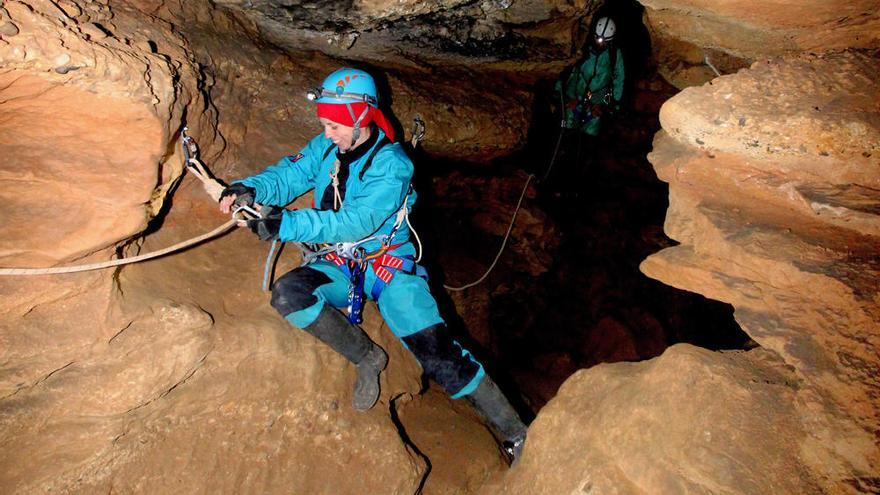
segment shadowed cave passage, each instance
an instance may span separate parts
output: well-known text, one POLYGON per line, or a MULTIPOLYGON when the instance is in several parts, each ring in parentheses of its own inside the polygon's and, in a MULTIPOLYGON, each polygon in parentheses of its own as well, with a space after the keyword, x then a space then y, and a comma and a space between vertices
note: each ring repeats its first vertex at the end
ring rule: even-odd
MULTIPOLYGON (((518 389, 534 413, 553 397, 561 383, 575 371, 601 363, 650 359, 675 343, 689 343, 712 350, 752 348, 756 345, 733 319, 733 307, 647 278, 638 266, 649 255, 676 243, 662 232, 668 203, 668 185, 658 179, 646 157, 660 125, 657 116, 662 103, 677 92, 649 67, 635 74, 621 113, 607 122, 583 180, 569 180, 579 172, 556 163, 547 181, 531 185, 509 244, 495 269, 483 283, 444 300, 448 319, 454 302, 459 320, 452 322, 461 335, 466 333, 499 377, 511 390, 518 389)), ((417 186, 421 194, 416 226, 426 239, 428 263, 436 294, 447 294, 440 285, 459 286, 477 279, 495 256, 529 170, 540 178, 546 170, 558 135, 557 118, 548 114, 549 102, 538 97, 529 139, 521 151, 492 165, 439 162, 424 156, 417 157, 417 186)), ((552 80, 538 84, 552 87, 552 80)))

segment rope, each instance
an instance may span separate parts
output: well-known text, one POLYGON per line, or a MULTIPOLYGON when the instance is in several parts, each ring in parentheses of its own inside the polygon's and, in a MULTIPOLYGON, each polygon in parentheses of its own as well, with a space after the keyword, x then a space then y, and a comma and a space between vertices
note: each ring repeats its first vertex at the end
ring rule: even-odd
POLYGON ((451 291, 461 291, 474 286, 482 282, 489 274, 497 264, 509 238, 511 233, 518 213, 521 207, 522 202, 530 182, 535 177, 533 174, 529 174, 518 201, 510 223, 500 248, 493 261, 487 270, 480 278, 473 282, 459 287, 451 287, 444 284, 444 288, 451 291))
POLYGON ((219 202, 221 193, 224 189, 224 186, 210 176, 203 164, 197 158, 190 158, 188 161, 190 165, 189 171, 202 182, 203 187, 208 195, 216 202, 219 202))
POLYGON ((50 268, 0 268, 0 275, 14 275, 29 276, 38 275, 72 273, 102 269, 139 262, 169 254, 218 236, 237 226, 238 219, 231 219, 208 233, 198 236, 157 251, 132 257, 91 264, 50 268))
POLYGON ((341 164, 340 160, 337 159, 334 163, 334 169, 330 173, 331 182, 334 192, 334 210, 339 210, 342 204, 342 200, 341 195, 339 189, 339 182, 338 175, 341 164))
POLYGON ((414 235, 417 242, 418 248, 418 256, 414 260, 417 264, 421 260, 423 252, 422 244, 417 232, 413 227, 410 222, 408 212, 405 217, 405 220, 410 230, 414 235))
POLYGON ((560 90, 560 111, 562 115, 561 123, 559 133, 552 156, 547 169, 539 182, 543 183, 548 178, 557 158, 559 149, 565 130, 565 117, 564 100, 562 92, 560 90))
MULTIPOLYGON (((32 276, 54 274, 74 273, 115 267, 147 260, 163 256, 181 250, 209 239, 215 238, 237 226, 238 219, 233 218, 208 233, 186 240, 163 249, 142 255, 89 264, 47 268, 0 268, 0 276, 32 276)), ((210 176, 203 164, 196 158, 192 157, 187 160, 188 170, 201 181, 206 193, 218 202, 224 186, 210 176)))
POLYGON ((715 76, 721 77, 722 75, 718 70, 712 63, 708 54, 704 53, 704 63, 717 75, 715 76))

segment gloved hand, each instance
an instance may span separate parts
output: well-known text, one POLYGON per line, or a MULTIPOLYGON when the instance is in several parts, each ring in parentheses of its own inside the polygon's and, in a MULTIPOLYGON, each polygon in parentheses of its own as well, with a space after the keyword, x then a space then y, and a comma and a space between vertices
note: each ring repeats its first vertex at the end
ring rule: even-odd
POLYGON ((236 196, 233 204, 237 206, 246 205, 251 207, 254 205, 256 192, 254 188, 245 185, 241 183, 233 183, 222 191, 220 198, 220 202, 222 203, 224 198, 234 195, 236 196))
POLYGON ((256 219, 247 220, 246 224, 260 239, 266 241, 278 238, 284 209, 273 206, 263 206, 260 211, 261 217, 256 219))

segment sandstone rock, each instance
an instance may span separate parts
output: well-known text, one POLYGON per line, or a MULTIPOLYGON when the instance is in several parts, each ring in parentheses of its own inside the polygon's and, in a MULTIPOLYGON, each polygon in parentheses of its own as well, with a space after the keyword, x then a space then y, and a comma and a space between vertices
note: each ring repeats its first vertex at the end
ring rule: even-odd
MULTIPOLYGON (((242 287, 228 247, 200 257, 149 262, 138 269, 51 278, 3 280, 2 369, 0 412, 6 456, 0 457, 0 486, 10 493, 123 491, 130 492, 254 491, 359 492, 413 493, 423 475, 426 464, 403 443, 388 410, 392 395, 417 394, 421 386, 419 367, 394 338, 372 327, 376 339, 388 348, 395 364, 383 377, 384 403, 366 415, 356 415, 349 407, 354 368, 321 344, 284 322, 258 293, 264 245, 248 237, 251 244, 259 244, 260 254, 241 252, 253 268, 253 286, 242 287), (359 464, 358 470, 373 473, 373 486, 358 478, 337 475, 359 464), (128 272, 149 274, 136 283, 127 278, 128 272), (23 455, 35 464, 19 462, 23 455)), ((217 133, 217 110, 203 100, 215 77, 196 69, 197 52, 166 23, 126 9, 67 1, 63 8, 78 17, 67 18, 51 4, 9 4, 9 15, 22 29, 12 43, 1 44, 3 106, 17 115, 2 125, 6 163, 3 264, 50 264, 90 254, 106 258, 158 213, 183 170, 176 137, 186 105, 192 105, 187 123, 209 159, 223 149, 225 137, 217 133), (100 45, 92 44, 96 29, 106 35, 100 45), (76 65, 80 70, 51 70, 76 65)), ((176 208, 187 227, 163 217, 161 234, 127 246, 125 252, 150 251, 201 233, 225 220, 189 179, 183 186, 194 195, 178 194, 176 208), (184 208, 207 201, 206 208, 184 208)), ((294 136, 298 121, 276 124, 284 118, 266 119, 265 104, 246 115, 266 127, 252 137, 294 136)), ((261 151, 275 159, 290 152, 291 143, 269 139, 274 148, 261 151)), ((265 58, 279 62, 274 71, 283 72, 286 58, 274 52, 265 58)), ((232 64, 214 73, 232 79, 238 67, 232 64)), ((219 85, 217 92, 244 93, 239 86, 219 85)), ((260 64, 266 59, 242 57, 243 64, 260 64)), ((279 101, 284 88, 278 85, 270 100, 279 101)), ((202 48, 220 39, 200 39, 202 48)))
POLYGON ((34 266, 82 257, 107 247, 144 229, 147 217, 144 207, 156 183, 156 163, 160 155, 161 124, 149 107, 126 99, 105 97, 71 87, 54 84, 38 77, 8 73, 0 76, 3 98, 2 111, 17 115, 1 124, 0 143, 6 154, 1 169, 4 185, 0 190, 2 214, 4 221, 0 245, 0 263, 6 266, 34 266), (82 108, 98 107, 107 113, 84 115, 82 108), (50 126, 45 125, 47 120, 56 122, 50 126))
MULTIPOLYGON (((0 46, 3 111, 17 116, 3 121, 0 140, 6 159, 0 172, 6 179, 0 193, 3 199, 4 240, 0 248, 0 259, 5 266, 45 265, 94 255, 106 258, 118 244, 141 231, 161 207, 164 194, 183 170, 179 160, 167 161, 167 145, 176 131, 168 122, 180 120, 185 104, 199 100, 197 74, 191 63, 172 65, 167 57, 152 52, 166 48, 180 60, 187 60, 186 51, 166 40, 175 36, 167 26, 154 26, 154 30, 143 29, 131 40, 108 39, 97 45, 79 26, 93 26, 112 17, 107 6, 99 8, 71 1, 61 4, 16 2, 6 5, 6 13, 21 33, 0 46), (183 86, 175 87, 175 79, 190 78, 183 86), (39 211, 40 222, 33 222, 34 212, 39 211)), ((128 15, 117 15, 114 21, 134 32, 140 21, 128 15)), ((193 118, 190 126, 197 128, 202 118, 193 118)))
POLYGON ((485 487, 478 493, 543 494, 577 493, 630 494, 739 493, 760 494, 794 493, 811 494, 823 493, 819 485, 807 475, 806 427, 794 412, 799 384, 792 372, 770 352, 762 350, 731 353, 715 353, 686 345, 675 345, 659 357, 643 363, 600 365, 577 373, 568 379, 531 425, 522 461, 502 479, 485 487))
POLYGON ((759 345, 777 352, 805 383, 798 391, 795 411, 806 426, 807 436, 801 448, 804 461, 825 491, 871 493, 880 459, 874 433, 880 424, 876 399, 880 318, 878 239, 877 188, 880 183, 880 130, 876 102, 880 96, 876 60, 862 54, 842 53, 760 62, 747 71, 717 79, 711 85, 687 89, 664 105, 660 115, 665 131, 658 134, 650 157, 660 177, 670 183, 670 206, 664 230, 682 245, 669 248, 647 259, 640 268, 647 274, 669 284, 733 304, 737 320, 759 345))
POLYGON ((876 48, 880 42, 880 16, 872 0, 849 2, 802 2, 794 0, 783 0, 771 2, 729 1, 720 3, 704 0, 647 0, 643 2, 649 24, 669 37, 677 38, 705 48, 717 48, 733 55, 752 59, 798 52, 850 48, 876 48))
MULTIPOLYGON (((767 63, 716 85, 733 99, 688 92, 663 111, 668 134, 659 136, 655 157, 660 175, 673 180, 669 232, 684 244, 651 259, 644 270, 667 281, 731 301, 747 331, 794 367, 794 376, 766 351, 725 356, 679 347, 649 365, 621 365, 580 373, 536 423, 521 466, 500 482, 510 492, 568 491, 813 493, 876 488, 877 454, 869 432, 876 431, 876 210, 876 69, 864 54, 767 63), (782 115, 804 126, 800 136, 777 132, 782 115), (849 82, 828 72, 839 66, 856 77, 849 82), (821 105, 821 119, 801 105, 821 105), (726 175, 712 173, 722 159, 726 175), (779 80, 805 81, 799 89, 779 80), (774 210, 751 208, 762 200, 774 210)), ((225 1, 226 11, 201 2, 63 2, 4 3, 0 107, 17 116, 0 126, 6 165, 2 262, 51 264, 166 246, 225 222, 183 173, 177 134, 187 124, 220 178, 235 179, 295 151, 316 132, 311 105, 298 95, 342 62, 301 50, 318 47, 348 61, 372 61, 385 69, 394 112, 405 127, 417 112, 429 123, 424 149, 439 156, 484 160, 511 152, 524 137, 531 97, 523 87, 560 69, 585 7, 561 2, 360 2, 356 11, 291 8, 276 2, 225 1), (130 243, 151 221, 148 236, 130 243), (296 22, 306 31, 287 38, 296 22)), ((497 453, 482 429, 450 412, 442 398, 413 399, 422 388, 418 366, 369 309, 368 330, 392 355, 378 408, 360 416, 347 408, 355 369, 336 354, 280 319, 258 290, 265 246, 242 231, 187 252, 116 272, 0 283, 1 442, 0 485, 12 492, 194 492, 413 493, 424 481, 429 466, 421 450, 447 462, 437 472, 470 490, 499 469, 497 453), (443 427, 404 439, 395 416, 419 426, 443 421, 443 427), (469 450, 474 459, 450 455, 438 442, 469 450), (339 475, 354 471, 369 473, 369 479, 339 475)), ((686 42, 688 76, 705 46, 742 58, 814 46, 842 46, 842 35, 868 33, 857 45, 875 46, 876 13, 833 22, 833 5, 818 10, 819 33, 789 21, 781 34, 764 29, 778 22, 771 5, 749 22, 738 22, 742 4, 712 6, 690 3, 695 12, 720 12, 701 21, 675 19, 682 9, 648 14, 662 30, 695 32, 686 42)), ((553 236, 543 215, 526 209, 514 234, 515 268, 536 275, 548 268, 534 246, 553 236)), ((507 212, 517 187, 485 181, 492 212, 507 212)), ((478 224, 496 236, 506 228, 507 213, 476 217, 478 224)), ((627 314, 612 329, 655 328, 648 318, 627 314)))
POLYGON ((210 351, 211 343, 206 331, 211 325, 210 317, 194 307, 168 302, 153 309, 148 316, 130 323, 107 341, 95 344, 66 365, 54 371, 27 389, 21 389, 3 401, 2 414, 5 440, 16 446, 0 462, 3 467, 0 483, 11 490, 43 489, 54 486, 63 486, 61 473, 87 466, 116 440, 121 432, 124 416, 151 403, 167 394, 198 371, 210 351), (13 460, 25 455, 33 463, 21 464, 13 460), (65 453, 60 459, 58 452, 65 453))
POLYGON ((397 407, 399 419, 414 447, 431 462, 431 470, 427 475, 424 490, 425 494, 473 493, 490 478, 507 470, 507 464, 489 431, 466 400, 452 400, 439 387, 433 386, 425 394, 407 402, 395 400, 401 404, 397 407), (467 462, 461 462, 463 453, 467 453, 467 462))

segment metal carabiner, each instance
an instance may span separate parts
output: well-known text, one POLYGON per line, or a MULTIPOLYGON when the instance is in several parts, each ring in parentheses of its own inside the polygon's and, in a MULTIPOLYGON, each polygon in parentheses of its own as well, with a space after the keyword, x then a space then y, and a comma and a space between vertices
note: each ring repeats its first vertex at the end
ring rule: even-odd
POLYGON ((258 211, 251 207, 245 204, 238 206, 232 213, 232 218, 239 220, 245 220, 257 218, 261 218, 261 214, 258 211), (235 216, 241 213, 241 217, 237 217, 235 216))
POLYGON ((336 254, 344 259, 351 260, 358 260, 358 251, 361 250, 361 255, 366 252, 363 248, 359 247, 363 244, 378 239, 376 235, 371 237, 354 242, 340 242, 335 244, 336 254))
POLYGON ((415 148, 418 144, 424 137, 426 133, 426 125, 423 119, 418 115, 416 115, 413 120, 412 140, 411 138, 412 146, 415 148))
POLYGON ((181 132, 181 143, 186 167, 187 166, 191 166, 191 159, 198 157, 198 146, 193 138, 187 135, 188 127, 184 126, 181 132))
POLYGON ((335 250, 337 255, 342 258, 348 260, 354 259, 354 251, 359 243, 353 242, 348 243, 346 242, 340 242, 335 244, 335 250))

